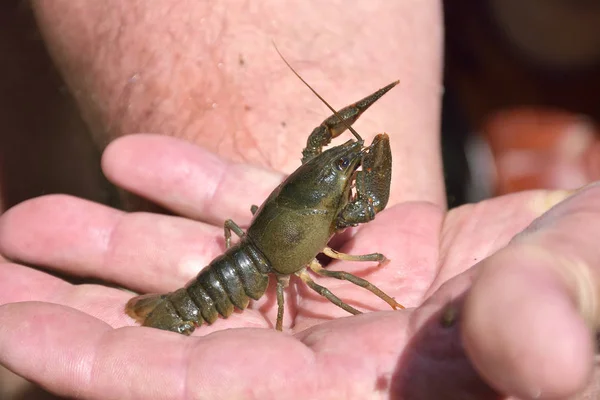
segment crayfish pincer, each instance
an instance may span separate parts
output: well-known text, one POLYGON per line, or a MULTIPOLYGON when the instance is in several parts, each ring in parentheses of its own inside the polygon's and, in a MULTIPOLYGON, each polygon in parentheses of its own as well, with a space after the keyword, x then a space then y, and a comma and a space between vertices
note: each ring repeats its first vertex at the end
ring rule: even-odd
POLYGON ((334 234, 348 227, 371 221, 387 205, 391 181, 392 158, 388 135, 379 133, 368 147, 351 126, 365 110, 399 82, 394 82, 359 101, 337 112, 324 102, 334 113, 312 132, 303 153, 302 165, 275 189, 259 208, 252 206, 253 220, 245 233, 232 219, 224 222, 226 251, 214 260, 184 287, 167 294, 142 295, 131 299, 126 306, 127 313, 143 325, 176 332, 188 335, 205 322, 211 324, 220 316, 228 318, 236 308, 244 310, 252 299, 256 300, 263 296, 267 288, 270 276, 277 278, 277 293, 278 311, 276 329, 281 330, 283 319, 283 291, 291 275, 296 275, 312 289, 336 305, 353 314, 361 312, 344 302, 327 289, 312 280, 308 268, 319 275, 348 281, 370 291, 396 309, 405 308, 368 281, 344 271, 332 271, 322 267, 316 257, 320 253, 335 259, 359 261, 383 262, 386 258, 381 254, 352 255, 340 253, 328 247, 328 243, 334 234), (323 147, 348 128, 357 138, 324 151, 323 147), (240 238, 239 242, 231 246, 231 230, 240 238))

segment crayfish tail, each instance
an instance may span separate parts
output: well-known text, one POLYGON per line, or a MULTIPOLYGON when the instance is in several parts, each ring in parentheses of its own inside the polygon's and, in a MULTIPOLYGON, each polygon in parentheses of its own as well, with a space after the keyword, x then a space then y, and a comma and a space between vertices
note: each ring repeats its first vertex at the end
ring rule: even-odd
POLYGON ((165 301, 166 295, 156 294, 148 294, 144 295, 138 296, 129 300, 126 306, 125 310, 128 315, 139 323, 143 323, 147 317, 157 306, 161 302, 165 301))
POLYGON ((128 315, 142 325, 175 332, 187 335, 191 334, 195 329, 197 323, 193 321, 184 320, 178 312, 170 298, 170 294, 149 294, 132 298, 127 304, 125 310, 128 315))

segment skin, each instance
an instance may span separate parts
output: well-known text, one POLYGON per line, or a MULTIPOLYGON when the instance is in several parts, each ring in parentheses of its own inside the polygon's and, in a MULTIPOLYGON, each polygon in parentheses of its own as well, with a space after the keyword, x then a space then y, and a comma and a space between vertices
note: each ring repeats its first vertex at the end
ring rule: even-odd
MULTIPOLYGON (((592 186, 574 193, 542 191, 518 193, 446 212, 437 136, 440 92, 441 32, 439 3, 371 2, 368 10, 340 11, 338 5, 319 9, 334 22, 327 30, 305 2, 261 3, 261 10, 207 10, 204 3, 165 6, 166 0, 151 10, 142 3, 56 1, 33 3, 46 40, 100 147, 122 132, 161 132, 187 140, 155 135, 135 135, 116 140, 103 152, 102 169, 111 182, 187 218, 119 211, 97 203, 62 195, 40 197, 14 207, 0 218, 0 253, 7 259, 0 266, 0 364, 59 395, 91 399, 154 398, 316 398, 494 399, 497 391, 522 398, 564 398, 586 389, 593 396, 594 335, 598 322, 598 254, 600 187, 592 186), (284 334, 272 330, 276 309, 274 289, 245 312, 197 330, 192 338, 136 326, 122 311, 131 294, 108 285, 115 284, 140 292, 166 291, 182 285, 223 249, 222 222, 228 218, 247 225, 250 204, 260 204, 286 173, 296 168, 307 133, 328 114, 279 62, 269 42, 272 36, 305 78, 336 106, 342 106, 399 77, 403 82, 369 111, 356 126, 364 134, 387 131, 395 153, 391 204, 376 220, 340 238, 339 250, 354 254, 381 251, 393 261, 381 268, 357 263, 332 262, 327 268, 360 274, 410 308, 404 311, 382 311, 351 317, 293 280, 287 293, 284 334), (73 285, 48 272, 99 280, 107 284, 73 285), (240 63, 241 48, 257 52, 240 63), (209 110, 197 98, 206 95, 212 102, 209 110), (376 84, 364 77, 387 77, 376 84), (367 30, 356 29, 376 20, 367 30)), ((319 278, 339 296, 366 311, 386 310, 388 305, 352 284, 319 278)))

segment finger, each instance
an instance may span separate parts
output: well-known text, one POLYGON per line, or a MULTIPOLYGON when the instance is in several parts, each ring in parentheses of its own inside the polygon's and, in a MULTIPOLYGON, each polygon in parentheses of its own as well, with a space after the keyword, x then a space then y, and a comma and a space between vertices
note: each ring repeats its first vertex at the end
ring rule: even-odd
POLYGON ((0 289, 0 305, 19 302, 32 301, 40 301, 63 305, 83 311, 106 322, 111 326, 117 327, 134 324, 132 320, 124 312, 124 305, 132 295, 124 291, 103 286, 90 284, 80 285, 73 285, 61 279, 40 271, 20 265, 5 262, 0 264, 0 281, 2 285, 0 289))
POLYGON ((572 194, 568 191, 552 190, 531 190, 489 199, 475 204, 470 204, 450 210, 445 219, 441 236, 439 264, 441 267, 428 291, 427 298, 432 295, 446 282, 468 270, 479 261, 488 257, 507 245, 513 237, 524 229, 535 219, 572 194))
POLYGON ((62 396, 82 398, 120 399, 131 398, 157 399, 212 398, 245 398, 248 392, 283 393, 291 388, 303 390, 290 384, 289 376, 302 376, 297 381, 304 382, 311 373, 309 367, 314 360, 312 353, 308 348, 290 337, 271 330, 245 330, 241 341, 240 330, 230 330, 215 336, 191 339, 173 333, 143 328, 129 328, 113 330, 104 322, 72 309, 44 303, 20 303, 0 306, 0 363, 21 375, 62 396), (268 369, 276 370, 275 374, 263 374, 268 369))
POLYGON ((250 207, 254 204, 259 205, 265 200, 270 192, 281 182, 283 175, 250 165, 231 163, 200 147, 184 141, 161 135, 138 134, 126 136, 111 143, 104 153, 102 161, 103 170, 108 178, 117 185, 166 207, 181 215, 220 225, 227 219, 231 218, 239 224, 247 224, 251 218, 250 207))
POLYGON ((597 240, 600 235, 600 186, 596 185, 585 189, 555 207, 532 223, 525 231, 514 238, 508 246, 480 264, 471 290, 467 297, 463 323, 465 347, 480 373, 499 391, 522 398, 565 398, 584 388, 591 374, 594 354, 594 334, 600 323, 598 301, 600 255, 597 240))
MULTIPOLYGON (((17 303, 0 307, 0 364, 60 395, 69 397, 113 399, 136 398, 150 399, 235 398, 279 399, 284 398, 338 398, 340 393, 348 393, 351 398, 372 398, 408 388, 399 388, 390 380, 399 378, 395 371, 406 339, 406 330, 399 328, 406 325, 406 313, 389 313, 344 319, 306 332, 297 338, 267 329, 231 329, 200 338, 189 338, 169 332, 146 328, 126 328, 113 330, 101 321, 72 309, 44 303, 17 303)), ((411 382, 399 382, 400 385, 409 386, 411 382)))
POLYGON ((38 265, 82 277, 98 278, 140 291, 165 291, 179 287, 195 275, 215 257, 223 251, 223 229, 182 218, 141 213, 128 214, 94 203, 65 195, 54 195, 34 199, 23 203, 11 209, 0 218, 0 251, 7 257, 24 263, 38 265))

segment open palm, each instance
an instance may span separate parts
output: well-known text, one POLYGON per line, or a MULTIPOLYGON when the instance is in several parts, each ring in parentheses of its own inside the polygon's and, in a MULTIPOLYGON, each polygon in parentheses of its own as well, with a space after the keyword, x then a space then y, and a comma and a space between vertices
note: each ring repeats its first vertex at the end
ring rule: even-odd
POLYGON ((342 236, 339 249, 351 254, 382 252, 392 261, 381 268, 371 263, 331 262, 327 268, 355 273, 374 283, 409 309, 391 312, 386 303, 358 286, 327 278, 314 278, 366 314, 352 317, 294 279, 287 291, 283 334, 273 329, 277 308, 273 287, 247 310, 198 329, 192 338, 136 325, 124 312, 124 305, 134 294, 114 287, 124 287, 137 292, 166 292, 182 286, 224 249, 222 221, 230 217, 243 226, 250 221, 250 204, 259 204, 283 177, 249 165, 229 164, 206 151, 183 142, 161 136, 135 135, 118 140, 108 148, 102 164, 106 174, 116 183, 172 210, 185 218, 143 213, 126 213, 69 196, 46 196, 21 204, 4 215, 0 221, 0 251, 9 259, 0 266, 0 363, 57 394, 90 399, 295 398, 495 398, 494 392, 480 379, 463 349, 459 323, 463 296, 481 269, 476 264, 501 248, 564 195, 533 192, 504 197, 446 213, 442 206, 424 202, 407 202, 390 206, 372 222, 342 236), (56 275, 97 280, 105 284, 71 284, 56 275))

